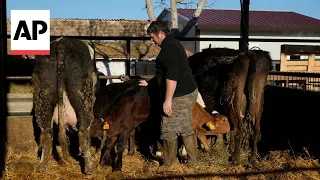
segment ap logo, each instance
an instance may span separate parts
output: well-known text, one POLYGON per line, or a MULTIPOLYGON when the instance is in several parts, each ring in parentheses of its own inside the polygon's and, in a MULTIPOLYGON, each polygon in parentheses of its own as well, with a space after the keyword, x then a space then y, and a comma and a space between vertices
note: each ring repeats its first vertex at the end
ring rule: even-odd
POLYGON ((11 49, 10 54, 15 55, 50 55, 50 10, 11 10, 11 49))

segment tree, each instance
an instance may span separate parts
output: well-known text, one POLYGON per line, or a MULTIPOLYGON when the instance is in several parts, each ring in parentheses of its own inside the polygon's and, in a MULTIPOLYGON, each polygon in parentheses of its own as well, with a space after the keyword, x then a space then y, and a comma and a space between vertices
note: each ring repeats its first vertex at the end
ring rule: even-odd
MULTIPOLYGON (((198 3, 194 2, 197 0, 170 0, 171 19, 172 24, 171 26, 171 30, 175 37, 185 37, 187 34, 198 21, 198 19, 204 7, 211 7, 215 2, 215 0, 214 0, 208 5, 206 5, 208 0, 198 0, 198 3), (183 6, 188 8, 193 7, 196 5, 197 7, 193 15, 188 22, 181 32, 179 31, 178 26, 177 6, 183 6)), ((156 18, 153 5, 152 0, 146 0, 146 9, 150 20, 152 21, 156 20, 156 18)), ((168 7, 167 3, 169 0, 158 0, 154 3, 158 4, 157 7, 168 7)))

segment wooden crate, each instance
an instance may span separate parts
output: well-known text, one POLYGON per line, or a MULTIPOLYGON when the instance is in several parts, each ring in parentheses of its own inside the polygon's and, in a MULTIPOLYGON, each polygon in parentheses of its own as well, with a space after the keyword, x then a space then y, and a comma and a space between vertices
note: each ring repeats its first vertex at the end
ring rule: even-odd
POLYGON ((316 46, 298 45, 281 45, 280 67, 280 71, 295 72, 313 72, 320 73, 320 61, 317 61, 316 58, 317 55, 320 55, 320 46, 316 46), (288 55, 301 56, 303 55, 308 56, 308 60, 288 60, 287 57, 288 55))

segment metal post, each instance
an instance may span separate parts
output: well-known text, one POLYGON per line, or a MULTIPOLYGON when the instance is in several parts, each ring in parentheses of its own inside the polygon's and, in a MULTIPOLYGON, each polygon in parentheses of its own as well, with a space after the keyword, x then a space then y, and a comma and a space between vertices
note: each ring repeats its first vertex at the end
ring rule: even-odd
POLYGON ((249 28, 249 10, 250 0, 240 0, 241 10, 241 20, 240 31, 240 35, 239 48, 240 52, 243 52, 248 51, 248 44, 249 28))
POLYGON ((7 24, 6 5, 6 0, 0 0, 1 4, 0 5, 0 46, 0 69, 1 95, 1 101, 0 99, 1 107, 1 118, 0 120, 3 121, 5 116, 5 109, 4 107, 6 103, 5 100, 5 89, 4 85, 5 85, 4 71, 4 67, 3 67, 5 59, 6 59, 7 55, 7 24))
POLYGON ((130 39, 127 39, 126 42, 126 59, 127 57, 126 66, 127 70, 126 74, 130 77, 130 64, 131 66, 130 61, 131 58, 130 53, 130 39))
POLYGON ((0 87, 1 91, 0 98, 0 178, 2 177, 3 169, 4 171, 5 157, 5 153, 6 147, 5 149, 6 137, 6 107, 6 102, 7 104, 6 98, 6 94, 4 70, 4 62, 7 56, 7 25, 6 4, 6 0, 0 0, 0 87))

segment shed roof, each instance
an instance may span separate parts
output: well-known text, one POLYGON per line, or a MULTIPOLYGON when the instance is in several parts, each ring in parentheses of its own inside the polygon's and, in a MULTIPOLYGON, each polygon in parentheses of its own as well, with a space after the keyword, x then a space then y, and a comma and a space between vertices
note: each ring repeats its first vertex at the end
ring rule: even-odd
MULTIPOLYGON (((256 31, 320 31, 320 20, 315 18, 300 14, 295 12, 287 11, 269 11, 253 10, 249 10, 249 30, 256 31)), ((214 9, 203 9, 198 21, 198 25, 199 29, 222 30, 240 30, 240 26, 241 10, 214 9)), ((196 9, 179 9, 177 10, 179 15, 187 19, 191 18, 195 10, 196 9)), ((169 12, 169 9, 163 10, 169 12)))

